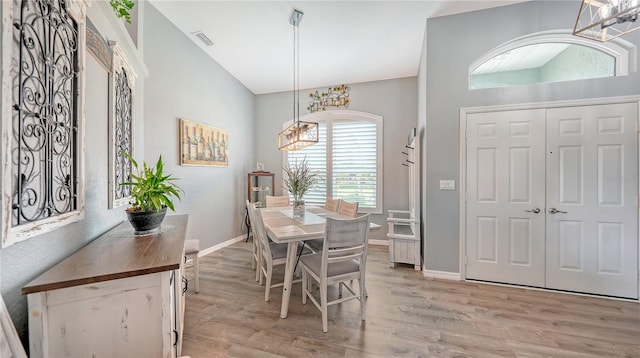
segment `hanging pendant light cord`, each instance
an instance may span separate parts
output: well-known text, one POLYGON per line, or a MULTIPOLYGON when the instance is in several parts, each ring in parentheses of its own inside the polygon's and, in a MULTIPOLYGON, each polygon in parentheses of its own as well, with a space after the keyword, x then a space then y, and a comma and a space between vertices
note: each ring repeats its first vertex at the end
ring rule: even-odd
POLYGON ((294 29, 293 34, 293 93, 293 122, 299 126, 299 49, 299 30, 297 25, 292 25, 294 29))

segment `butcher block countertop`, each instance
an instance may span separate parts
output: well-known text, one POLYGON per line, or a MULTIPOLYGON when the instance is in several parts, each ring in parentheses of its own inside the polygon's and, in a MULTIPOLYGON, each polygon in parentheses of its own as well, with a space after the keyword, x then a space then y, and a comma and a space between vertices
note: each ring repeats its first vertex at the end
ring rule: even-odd
POLYGON ((21 289, 22 293, 27 294, 94 283, 178 269, 183 259, 183 252, 188 219, 188 215, 172 215, 165 218, 159 231, 151 234, 137 236, 133 236, 133 229, 127 220, 96 239, 44 273, 21 289))

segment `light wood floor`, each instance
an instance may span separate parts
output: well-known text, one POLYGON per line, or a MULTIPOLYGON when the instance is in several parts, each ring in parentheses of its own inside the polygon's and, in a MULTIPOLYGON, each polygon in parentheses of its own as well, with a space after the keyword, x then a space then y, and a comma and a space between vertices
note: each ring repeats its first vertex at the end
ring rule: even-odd
MULTIPOLYGON (((250 265, 251 243, 240 242, 201 259, 201 291, 196 295, 191 287, 187 295, 183 354, 195 357, 496 357, 640 357, 640 304, 636 303, 466 282, 454 282, 426 279, 411 266, 388 268, 386 247, 370 247, 367 275, 368 300, 366 322, 360 322, 358 301, 349 301, 329 309, 329 332, 323 334, 319 310, 310 302, 302 306, 300 284, 294 284, 288 319, 279 319, 282 288, 272 289, 270 302, 264 302, 264 286, 257 286, 250 265)), ((273 275, 280 281, 283 269, 273 275)), ((192 279, 192 270, 187 270, 187 276, 192 279)))

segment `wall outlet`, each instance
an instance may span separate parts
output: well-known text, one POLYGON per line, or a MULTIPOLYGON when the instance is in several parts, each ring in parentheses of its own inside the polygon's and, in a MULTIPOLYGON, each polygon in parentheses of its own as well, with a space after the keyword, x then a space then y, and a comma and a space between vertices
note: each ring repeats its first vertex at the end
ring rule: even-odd
POLYGON ((439 185, 439 189, 442 190, 455 190, 455 180, 440 180, 439 185))

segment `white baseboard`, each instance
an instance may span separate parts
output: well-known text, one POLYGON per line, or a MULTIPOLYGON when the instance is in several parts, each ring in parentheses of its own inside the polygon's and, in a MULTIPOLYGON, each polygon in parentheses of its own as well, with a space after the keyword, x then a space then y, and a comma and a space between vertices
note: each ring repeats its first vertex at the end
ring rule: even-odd
POLYGON ((457 272, 449 272, 433 270, 429 270, 425 269, 423 272, 424 276, 430 278, 434 278, 447 280, 460 281, 462 280, 461 274, 457 272))
POLYGON ((226 247, 238 242, 242 241, 246 239, 246 235, 244 234, 229 240, 205 249, 199 251, 198 256, 198 257, 202 257, 226 247))
POLYGON ((368 241, 369 245, 390 246, 389 245, 389 241, 387 240, 383 240, 371 239, 369 240, 368 241))

